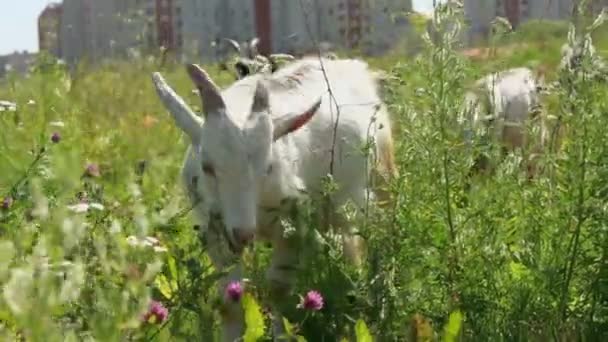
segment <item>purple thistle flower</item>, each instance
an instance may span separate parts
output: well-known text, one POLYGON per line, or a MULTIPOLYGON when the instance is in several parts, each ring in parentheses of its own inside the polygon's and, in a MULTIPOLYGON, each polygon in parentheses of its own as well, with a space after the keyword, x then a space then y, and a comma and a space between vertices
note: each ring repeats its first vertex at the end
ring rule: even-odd
POLYGON ((51 141, 54 143, 58 143, 61 139, 61 135, 57 132, 54 132, 51 137, 51 141))
POLYGON ((7 210, 12 206, 13 202, 13 198, 10 196, 8 196, 4 198, 2 202, 2 209, 7 210))
POLYGON ((243 288, 240 281, 233 281, 228 284, 225 289, 225 297, 230 300, 237 302, 241 299, 243 292, 243 288))
POLYGON ((296 307, 306 309, 304 310, 318 311, 322 309, 324 304, 323 298, 321 294, 317 291, 311 290, 302 298, 300 304, 296 307))
POLYGON ((93 177, 99 177, 100 175, 100 171, 98 165, 94 163, 89 163, 91 164, 88 164, 85 171, 86 175, 93 177))
POLYGON ((144 322, 150 322, 150 318, 154 318, 153 323, 161 323, 165 321, 168 317, 168 309, 161 303, 155 300, 152 300, 149 307, 148 311, 144 314, 143 319, 144 322))

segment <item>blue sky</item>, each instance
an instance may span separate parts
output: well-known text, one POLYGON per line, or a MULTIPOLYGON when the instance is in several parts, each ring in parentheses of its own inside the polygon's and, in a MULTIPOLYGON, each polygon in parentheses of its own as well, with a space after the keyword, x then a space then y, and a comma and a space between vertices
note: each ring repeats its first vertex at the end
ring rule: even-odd
MULTIPOLYGON (((37 17, 44 7, 49 3, 57 1, 45 0, 12 0, 9 8, 4 7, 4 11, 8 12, 0 15, 0 55, 10 53, 17 50, 37 51, 38 47, 37 34, 37 17)), ((432 0, 413 0, 414 8, 420 11, 429 11, 432 7, 432 0)))

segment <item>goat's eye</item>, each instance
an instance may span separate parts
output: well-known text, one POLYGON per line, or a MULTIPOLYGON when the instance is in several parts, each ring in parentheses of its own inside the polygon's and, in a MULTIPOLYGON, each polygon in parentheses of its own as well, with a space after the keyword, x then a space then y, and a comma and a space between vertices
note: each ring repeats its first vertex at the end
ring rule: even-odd
POLYGON ((207 163, 203 163, 202 168, 203 172, 207 175, 213 177, 215 177, 215 171, 212 165, 211 165, 207 163))

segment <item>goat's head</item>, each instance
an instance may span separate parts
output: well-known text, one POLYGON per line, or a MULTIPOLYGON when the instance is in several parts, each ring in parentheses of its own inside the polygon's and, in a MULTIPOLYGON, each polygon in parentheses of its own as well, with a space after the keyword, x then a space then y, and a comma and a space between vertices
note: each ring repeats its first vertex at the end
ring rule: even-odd
POLYGON ((272 144, 283 136, 300 128, 309 121, 320 106, 321 100, 311 101, 312 105, 306 111, 271 116, 269 102, 270 98, 268 90, 262 80, 258 82, 252 99, 239 99, 239 101, 253 101, 247 113, 230 113, 231 109, 239 108, 238 104, 226 103, 220 89, 205 71, 196 65, 188 65, 187 69, 190 77, 198 89, 203 105, 204 120, 197 116, 167 84, 159 73, 153 73, 153 80, 159 96, 175 121, 177 126, 189 136, 193 145, 193 149, 201 163, 199 171, 198 180, 202 186, 205 202, 211 215, 222 215, 229 244, 234 253, 239 253, 253 240, 257 227, 257 212, 260 186, 273 169, 272 144), (243 123, 235 121, 234 117, 246 117, 243 123))
POLYGON ((272 73, 272 65, 270 60, 265 57, 261 55, 257 55, 254 59, 246 58, 241 58, 237 59, 234 65, 237 74, 237 78, 240 79, 244 78, 249 75, 257 73, 272 73))

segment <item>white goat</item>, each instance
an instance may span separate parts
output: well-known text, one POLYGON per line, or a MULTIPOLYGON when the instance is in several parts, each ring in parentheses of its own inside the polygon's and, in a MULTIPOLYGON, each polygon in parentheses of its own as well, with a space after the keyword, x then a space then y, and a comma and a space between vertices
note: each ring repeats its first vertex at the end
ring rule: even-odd
MULTIPOLYGON (((390 178, 397 172, 394 163, 392 135, 388 112, 377 94, 375 78, 366 63, 358 60, 321 60, 317 58, 307 58, 292 63, 273 74, 255 74, 238 81, 221 91, 205 71, 196 65, 189 65, 187 69, 200 94, 203 104, 204 120, 195 114, 167 84, 158 72, 152 75, 159 96, 177 124, 191 139, 182 171, 182 177, 199 218, 203 224, 201 229, 207 236, 207 250, 217 269, 226 269, 255 238, 270 241, 273 246, 273 257, 267 273, 274 304, 284 300, 291 290, 298 259, 297 247, 284 234, 276 212, 264 208, 279 208, 283 200, 300 196, 303 190, 314 199, 321 195, 323 179, 329 172, 333 161, 333 178, 339 187, 332 198, 335 209, 349 200, 363 208, 369 194, 374 197, 368 182, 372 170, 390 178), (364 155, 361 150, 370 139, 375 142, 372 154, 364 155), (325 74, 328 80, 335 102, 328 91, 325 74)), ((243 335, 244 318, 240 304, 225 300, 223 314, 224 340, 231 341, 243 335)), ((351 228, 337 211, 331 223, 342 232, 345 254, 358 261, 359 249, 351 228)), ((219 283, 220 291, 231 281, 241 279, 241 262, 219 283)), ((273 328, 275 334, 282 332, 282 317, 275 304, 273 328)))
MULTIPOLYGON (((538 78, 533 71, 527 68, 520 67, 490 74, 475 82, 473 89, 465 93, 465 113, 469 115, 466 119, 472 124, 472 131, 469 137, 487 135, 493 140, 503 145, 503 153, 518 148, 523 148, 527 141, 527 134, 526 121, 531 118, 536 117, 540 107, 539 94, 544 90, 543 81, 538 78)), ((541 134, 544 134, 544 126, 541 126, 541 134)))
POLYGON ((588 56, 591 64, 590 72, 586 76, 589 78, 602 81, 606 81, 608 77, 608 66, 600 55, 596 53, 596 51, 590 38, 588 39, 578 38, 572 47, 567 44, 562 45, 561 52, 561 58, 558 71, 566 71, 578 75, 582 75, 582 65, 584 56, 588 56))
POLYGON ((259 54, 258 46, 260 41, 259 38, 255 37, 249 42, 244 42, 241 44, 231 39, 223 38, 234 51, 237 55, 230 61, 226 62, 226 64, 233 68, 236 73, 237 79, 241 79, 253 73, 271 73, 275 71, 286 62, 290 62, 295 60, 295 58, 288 54, 272 54, 267 57, 259 54))

